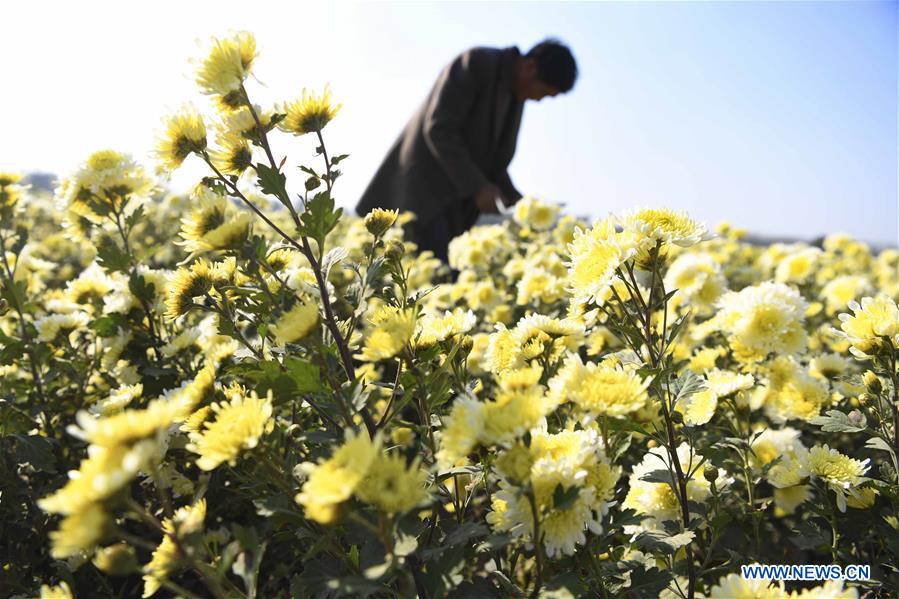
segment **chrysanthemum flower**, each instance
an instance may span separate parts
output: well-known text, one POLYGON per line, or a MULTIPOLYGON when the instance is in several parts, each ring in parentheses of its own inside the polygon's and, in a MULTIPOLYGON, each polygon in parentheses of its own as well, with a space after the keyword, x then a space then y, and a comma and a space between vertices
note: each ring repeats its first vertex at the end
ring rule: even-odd
POLYGON ((149 196, 156 187, 143 168, 130 155, 112 150, 102 150, 93 153, 75 172, 61 181, 55 193, 57 201, 61 207, 94 224, 99 224, 112 217, 112 211, 120 213, 131 198, 141 198, 149 196))
POLYGON ((217 145, 210 153, 210 159, 219 171, 226 175, 238 176, 252 166, 253 158, 253 153, 251 145, 246 139, 232 135, 221 135, 216 138, 217 145))
POLYGON ((398 216, 398 210, 389 210, 378 208, 373 208, 364 218, 364 225, 370 234, 376 237, 382 237, 387 231, 395 222, 398 216))
POLYGON ((377 361, 391 358, 400 353, 410 340, 414 332, 416 323, 416 313, 410 309, 401 309, 383 305, 372 317, 366 331, 364 346, 358 358, 367 361, 377 361))
POLYGON ((519 454, 511 459, 508 451, 504 453, 503 470, 506 475, 514 473, 511 477, 501 479, 499 491, 494 494, 493 511, 486 518, 495 530, 508 532, 516 537, 533 536, 535 526, 530 498, 517 487, 527 481, 533 491, 545 550, 548 556, 571 555, 579 545, 586 543, 586 532, 602 533, 602 518, 606 512, 619 472, 610 465, 603 452, 601 440, 595 430, 564 431, 556 434, 549 434, 540 429, 534 429, 529 449, 519 445, 510 451, 519 454), (565 505, 555 505, 559 491, 569 492, 573 489, 577 492, 565 505))
POLYGON ((103 507, 97 503, 91 503, 79 511, 71 513, 61 521, 59 529, 50 533, 51 549, 51 556, 55 559, 64 559, 92 549, 100 542, 105 535, 108 526, 109 518, 103 507))
POLYGON ((805 282, 812 274, 817 266, 822 254, 821 249, 814 247, 801 247, 782 258, 775 269, 775 280, 779 282, 800 284, 805 282))
POLYGON ((616 232, 613 222, 608 219, 597 222, 590 230, 576 229, 573 241, 567 246, 570 257, 568 276, 568 283, 575 301, 580 302, 591 301, 599 306, 605 302, 607 291, 616 278, 616 270, 622 267, 626 261, 635 255, 638 249, 637 241, 632 234, 616 232))
POLYGON ((767 384, 759 387, 753 392, 752 403, 756 406, 763 406, 767 415, 773 422, 780 423, 793 419, 810 420, 819 414, 821 409, 830 399, 827 384, 811 376, 807 370, 799 366, 794 359, 784 356, 780 356, 769 363, 765 370, 768 374, 767 384))
POLYGON ((202 117, 193 107, 188 105, 166 119, 166 129, 162 133, 157 144, 156 156, 162 167, 170 171, 177 169, 190 154, 205 152, 207 145, 207 136, 206 127, 202 117))
POLYGON ((196 73, 196 81, 203 91, 208 94, 225 95, 238 90, 251 71, 253 62, 257 55, 256 42, 252 33, 240 31, 226 38, 220 39, 213 38, 208 55, 198 65, 196 73))
POLYGON ((187 267, 179 268, 169 280, 166 301, 166 316, 172 320, 184 314, 194 305, 194 298, 208 293, 217 279, 217 275, 207 260, 199 259, 187 267))
POLYGON ((804 327, 806 303, 796 290, 786 285, 769 281, 734 292, 726 293, 719 302, 720 311, 716 318, 717 323, 727 335, 736 358, 746 362, 760 361, 770 353, 785 354, 794 354, 805 348, 807 337, 804 327))
MULTIPOLYGON (((666 470, 670 467, 670 460, 667 450, 663 447, 656 447, 649 450, 642 461, 634 467, 629 482, 630 489, 622 505, 650 518, 649 522, 644 521, 644 525, 652 526, 666 520, 677 520, 680 516, 680 505, 673 489, 667 482, 653 482, 641 480, 645 475, 658 470, 666 470)), ((687 495, 690 502, 703 503, 711 494, 709 481, 700 473, 694 472, 687 482, 687 495)), ((685 473, 690 472, 701 459, 685 441, 677 449, 677 456, 685 473)), ((733 479, 726 476, 725 472, 719 469, 715 487, 721 489, 732 483, 733 479)))
POLYGON ((710 238, 705 225, 692 220, 685 212, 662 208, 637 208, 623 214, 619 220, 622 227, 627 231, 631 232, 642 242, 648 242, 652 245, 658 242, 677 245, 683 247, 688 247, 710 238))
POLYGON ((110 448, 94 446, 88 447, 88 458, 82 461, 77 471, 69 471, 69 482, 57 491, 37 502, 40 508, 47 512, 68 515, 83 511, 91 504, 102 500, 112 495, 133 479, 136 474, 158 455, 159 445, 155 439, 145 439, 130 446, 120 445, 110 448))
POLYGON ((421 349, 425 349, 451 338, 468 332, 476 325, 476 317, 471 310, 464 310, 460 308, 453 311, 446 311, 443 316, 435 316, 431 314, 426 314, 417 320, 415 333, 413 339, 415 347, 421 349))
POLYGON ((574 403, 590 417, 601 415, 621 417, 638 410, 648 402, 647 390, 652 378, 641 379, 634 371, 624 369, 619 365, 583 363, 578 355, 574 354, 567 359, 557 376, 549 384, 551 392, 560 402, 569 400, 574 403))
POLYGON ((737 574, 731 574, 720 578, 718 584, 712 587, 709 594, 709 599, 789 599, 789 594, 784 590, 783 581, 776 585, 768 580, 753 580, 747 579, 737 574))
POLYGON ((528 227, 538 231, 543 231, 549 229, 554 223, 558 215, 560 208, 558 205, 545 203, 533 197, 527 196, 518 201, 515 205, 515 209, 513 213, 513 218, 521 227, 528 227))
POLYGON ((338 104, 332 104, 331 91, 328 85, 320 96, 303 89, 301 98, 297 100, 286 102, 278 109, 287 115, 278 125, 281 130, 296 135, 303 135, 309 133, 318 133, 335 117, 342 105, 338 104))
POLYGON ((381 437, 379 433, 373 441, 364 432, 358 435, 348 432, 345 443, 327 460, 317 465, 311 464, 303 465, 310 474, 301 491, 296 497, 296 501, 303 506, 308 517, 322 524, 331 524, 337 520, 340 505, 351 497, 381 452, 381 437))
POLYGON ((203 431, 190 435, 190 443, 185 447, 200 456, 197 460, 197 466, 203 470, 213 470, 225 461, 234 466, 241 451, 256 447, 262 435, 271 430, 273 423, 272 392, 269 388, 266 398, 259 398, 254 390, 248 395, 245 389, 235 382, 224 391, 229 401, 212 404, 211 408, 215 414, 214 420, 205 422, 203 431))
POLYGON ((666 290, 672 291, 676 289, 677 293, 669 300, 669 306, 673 309, 677 309, 683 306, 687 307, 694 313, 702 315, 711 314, 714 310, 716 302, 727 289, 727 280, 720 265, 709 253, 684 253, 673 261, 665 275, 664 282, 666 290))
POLYGON ((22 177, 19 173, 0 172, 0 207, 8 208, 14 206, 27 186, 18 185, 22 177))
POLYGON ((367 475, 358 486, 355 493, 360 500, 373 505, 383 512, 390 514, 402 514, 414 508, 426 500, 428 496, 426 488, 427 472, 421 468, 418 458, 407 465, 405 457, 397 453, 380 453, 370 466, 367 475))
POLYGON ((826 303, 826 311, 828 315, 832 315, 841 310, 851 302, 857 300, 863 296, 869 294, 872 290, 871 284, 867 277, 859 275, 841 275, 828 280, 819 293, 826 303))
POLYGON ((437 461, 442 471, 467 464, 467 456, 474 451, 484 433, 485 417, 484 404, 473 397, 467 396, 461 396, 456 399, 448 416, 443 417, 443 425, 439 433, 439 443, 440 447, 437 453, 437 461))
POLYGON ((304 337, 313 330, 319 319, 318 307, 315 301, 310 298, 299 298, 294 304, 292 308, 281 316, 270 329, 275 338, 275 342, 279 345, 294 342, 304 337))
POLYGON ((852 345, 850 351, 855 355, 863 358, 876 351, 883 343, 885 338, 890 339, 895 347, 899 346, 899 308, 894 300, 885 294, 881 294, 874 297, 863 297, 860 304, 854 301, 849 303, 849 308, 853 314, 842 313, 838 316, 841 323, 842 334, 847 338, 852 345))
POLYGON ((250 230, 252 219, 248 212, 235 210, 226 198, 209 190, 204 186, 197 187, 193 195, 198 204, 188 215, 181 219, 180 241, 174 242, 184 247, 187 252, 196 253, 235 247, 246 239, 250 230))
POLYGON ((179 406, 174 402, 163 399, 157 399, 150 402, 145 409, 127 410, 110 416, 98 418, 86 411, 79 411, 76 415, 77 425, 70 425, 66 430, 71 434, 96 446, 111 447, 130 444, 137 440, 150 437, 159 430, 167 428, 174 422, 179 406))
POLYGON ((850 458, 836 450, 825 445, 811 448, 804 458, 804 466, 811 476, 819 478, 829 486, 836 494, 838 507, 842 511, 846 511, 846 493, 855 494, 855 488, 864 481, 863 475, 869 470, 870 458, 861 461, 850 458))
POLYGON ((73 599, 74 596, 67 582, 60 582, 60 584, 55 586, 43 585, 41 586, 39 599, 73 599))
POLYGON ((144 589, 142 597, 147 598, 155 594, 161 587, 163 582, 182 567, 183 561, 180 556, 177 545, 169 535, 175 535, 181 538, 198 531, 202 529, 206 513, 206 499, 200 499, 196 504, 179 508, 171 518, 166 518, 163 522, 163 527, 165 534, 160 544, 153 553, 150 561, 144 567, 144 589))

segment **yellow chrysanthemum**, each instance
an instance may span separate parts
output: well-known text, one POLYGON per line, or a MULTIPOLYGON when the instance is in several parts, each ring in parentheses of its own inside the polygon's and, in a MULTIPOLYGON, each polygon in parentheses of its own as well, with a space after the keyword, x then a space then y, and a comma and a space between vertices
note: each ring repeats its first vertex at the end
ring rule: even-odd
POLYGON ((692 246, 707 238, 708 234, 705 225, 692 220, 685 212, 662 208, 637 208, 622 215, 620 222, 624 230, 633 232, 639 240, 646 240, 653 244, 657 242, 672 244, 684 247, 692 246))
POLYGON ((332 104, 330 87, 326 86, 323 93, 319 96, 304 89, 300 99, 284 103, 280 110, 287 115, 277 126, 284 131, 296 135, 303 135, 307 133, 318 133, 333 119, 341 108, 341 104, 332 104))
POLYGON ((191 153, 201 153, 205 151, 207 146, 207 136, 206 127, 202 117, 192 106, 186 106, 178 112, 167 118, 165 122, 166 126, 157 143, 156 156, 163 168, 171 171, 177 169, 191 153))
POLYGON ((727 333, 736 357, 742 361, 750 362, 763 360, 769 353, 794 354, 805 348, 807 337, 804 327, 805 302, 796 290, 783 284, 768 281, 759 285, 745 288, 738 292, 728 292, 720 301, 721 309, 716 319, 721 328, 727 333))
POLYGON ((560 402, 570 400, 590 416, 604 415, 615 417, 621 417, 638 410, 644 406, 648 400, 647 390, 652 378, 641 379, 634 371, 625 370, 619 365, 583 363, 578 355, 571 355, 559 373, 549 384, 552 393, 560 402))
POLYGON ((41 585, 39 599, 71 599, 75 598, 67 582, 62 582, 58 585, 53 586, 45 585, 41 585))
POLYGON ((92 504, 107 498, 129 483, 138 472, 159 455, 159 445, 155 439, 145 439, 129 447, 121 445, 108 448, 93 446, 88 447, 88 458, 82 461, 77 471, 69 471, 69 482, 56 492, 38 501, 38 506, 46 512, 70 515, 85 510, 92 504))
POLYGON ((365 477, 374 461, 378 458, 381 450, 381 438, 378 434, 373 441, 364 433, 357 436, 348 431, 346 441, 328 460, 316 465, 308 464, 304 466, 309 472, 309 477, 295 500, 303 506, 307 517, 323 524, 329 524, 336 521, 340 505, 352 496, 355 490, 365 477))
POLYGON ((100 542, 106 533, 109 519, 107 513, 99 503, 92 503, 82 509, 67 516, 61 521, 59 529, 50 533, 51 549, 51 556, 56 559, 64 559, 92 549, 100 542))
POLYGON ((485 417, 484 404, 469 396, 462 396, 455 400, 449 415, 443 418, 443 426, 439 434, 440 448, 437 454, 438 463, 441 469, 445 470, 466 464, 468 455, 475 449, 484 433, 485 417))
POLYGON ((549 229, 554 223, 561 208, 557 205, 545 203, 535 198, 529 196, 521 199, 515 204, 515 209, 513 215, 515 222, 524 227, 529 227, 538 231, 543 231, 549 229))
POLYGON ((637 246, 634 239, 631 235, 616 232, 613 222, 607 219, 597 222, 590 230, 576 229, 573 241, 567 246, 570 257, 568 276, 568 282, 575 301, 582 303, 590 301, 600 305, 605 301, 607 291, 614 281, 617 269, 623 266, 624 262, 636 254, 637 246))
POLYGON ((370 234, 376 237, 382 237, 387 231, 395 222, 398 216, 398 210, 389 210, 378 208, 373 208, 364 218, 364 225, 370 234))
POLYGON ((197 466, 203 470, 213 470, 225 461, 234 466, 241 451, 256 447, 261 436, 272 429, 273 424, 272 389, 268 390, 267 396, 263 399, 258 397, 254 390, 248 395, 245 389, 235 382, 224 391, 229 401, 212 404, 211 408, 215 414, 215 420, 204 422, 204 428, 201 432, 190 434, 190 443, 185 447, 200 456, 197 460, 197 466))
POLYGON ((737 574, 731 574, 721 578, 717 584, 711 588, 708 599, 788 599, 789 595, 784 590, 782 581, 778 586, 768 580, 749 580, 737 574))
POLYGON ((875 297, 863 297, 860 304, 852 300, 848 305, 852 313, 842 313, 838 315, 842 332, 852 345, 849 351, 860 357, 866 357, 877 349, 884 342, 884 338, 890 339, 894 346, 899 346, 899 308, 894 300, 885 294, 881 294, 875 297))
POLYGON ((390 514, 399 514, 407 512, 422 503, 428 496, 426 485, 427 473, 422 469, 417 459, 407 465, 406 460, 400 453, 381 453, 372 463, 366 476, 355 491, 360 500, 373 505, 383 512, 390 514))
POLYGON ((179 268, 168 281, 167 289, 166 306, 166 316, 170 319, 174 319, 185 314, 195 305, 193 301, 195 297, 204 295, 209 292, 218 277, 216 272, 210 263, 203 259, 199 259, 187 267, 179 268))
POLYGON ((144 567, 144 589, 142 597, 147 598, 155 594, 161 587, 163 582, 182 567, 183 561, 179 553, 178 547, 170 535, 175 535, 181 539, 202 529, 206 513, 206 499, 200 499, 196 504, 179 508, 172 517, 163 520, 163 527, 165 534, 160 544, 153 553, 150 561, 144 567))
POLYGON ((364 346, 358 358, 367 361, 377 361, 391 358, 401 352, 411 338, 415 330, 416 322, 416 313, 410 309, 401 309, 383 305, 372 317, 366 332, 364 346))
POLYGON ((315 301, 310 298, 299 298, 290 310, 283 314, 270 329, 278 346, 294 342, 304 337, 313 330, 319 319, 318 307, 315 301))
POLYGON ((213 39, 208 55, 203 60, 199 62, 196 74, 196 81, 203 91, 208 94, 224 95, 239 89, 251 71, 253 62, 257 55, 256 42, 252 33, 241 31, 222 39, 213 39))
POLYGON ((847 508, 846 493, 857 495, 856 487, 864 481, 863 476, 869 469, 870 458, 862 461, 853 459, 825 445, 811 448, 804 458, 803 464, 810 475, 819 478, 829 486, 836 493, 838 506, 842 512, 847 508))
POLYGON ((157 399, 150 402, 146 408, 126 410, 106 417, 99 418, 88 412, 81 411, 76 414, 77 426, 72 425, 67 428, 69 433, 95 446, 112 448, 121 445, 129 445, 138 440, 150 437, 171 425, 175 420, 179 410, 179 404, 165 399, 157 399))

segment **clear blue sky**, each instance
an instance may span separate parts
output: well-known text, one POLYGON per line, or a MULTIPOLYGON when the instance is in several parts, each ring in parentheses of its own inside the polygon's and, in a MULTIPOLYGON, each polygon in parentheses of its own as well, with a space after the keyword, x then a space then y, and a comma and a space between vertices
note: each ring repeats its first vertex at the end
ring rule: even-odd
MULTIPOLYGON (((18 58, 7 70, 1 121, 0 168, 66 171, 93 149, 110 146, 146 157, 161 115, 186 100, 204 101, 193 89, 186 57, 197 54, 195 39, 237 28, 255 31, 262 52, 255 72, 266 87, 257 86, 257 101, 263 105, 329 82, 345 108, 327 131, 334 151, 351 153, 338 193, 340 203, 351 206, 445 62, 470 45, 518 45, 523 51, 547 35, 557 36, 573 47, 582 75, 573 93, 527 106, 511 175, 522 191, 567 205, 570 211, 598 216, 636 204, 679 207, 710 223, 727 220, 761 234, 809 238, 840 230, 872 242, 897 244, 897 129, 897 6, 896 2, 584 3, 225 3, 160 2, 140 8, 112 3, 18 4, 5 10, 13 17, 0 41, 0 53, 18 58)), ((291 159, 310 159, 311 143, 281 141, 291 159)), ((172 181, 182 188, 201 171, 189 167, 172 181)))

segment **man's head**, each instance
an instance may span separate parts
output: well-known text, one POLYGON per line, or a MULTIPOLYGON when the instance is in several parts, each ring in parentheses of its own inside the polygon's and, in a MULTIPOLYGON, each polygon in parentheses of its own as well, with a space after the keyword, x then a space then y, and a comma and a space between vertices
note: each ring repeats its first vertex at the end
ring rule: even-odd
POLYGON ((578 74, 575 60, 570 50, 558 40, 552 39, 547 39, 534 46, 527 54, 520 58, 515 75, 515 90, 517 97, 521 100, 534 100, 538 101, 547 96, 551 97, 561 93, 566 93, 572 89, 578 74))

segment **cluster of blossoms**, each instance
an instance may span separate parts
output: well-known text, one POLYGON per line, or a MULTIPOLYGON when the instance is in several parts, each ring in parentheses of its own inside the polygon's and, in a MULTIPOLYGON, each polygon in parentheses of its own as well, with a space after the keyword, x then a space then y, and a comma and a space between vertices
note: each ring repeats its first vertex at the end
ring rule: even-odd
POLYGON ((46 597, 108 595, 248 597, 357 596, 597 596, 854 598, 895 588, 899 497, 899 370, 899 251, 876 252, 846 235, 830 235, 820 244, 753 245, 727 224, 710 231, 681 211, 640 207, 587 224, 534 197, 520 200, 507 222, 476 227, 450 243, 450 270, 404 237, 412 215, 377 209, 362 219, 343 215, 331 196, 344 156, 328 156, 323 131, 339 112, 328 90, 266 108, 253 104, 247 88, 259 60, 254 36, 240 32, 214 41, 196 64, 196 82, 213 103, 210 112, 188 107, 168 119, 156 152, 161 171, 170 172, 188 159, 205 162, 211 174, 187 195, 166 194, 136 159, 112 150, 97 151, 50 195, 26 188, 18 175, 0 173, 0 360, 4 462, 0 514, 22 567, 0 571, 0 586, 46 597), (799 588, 738 577, 740 564, 822 562, 871 563, 873 580, 799 588), (287 195, 286 172, 267 139, 279 131, 308 138, 323 166, 298 165, 306 178, 300 207, 287 195))

